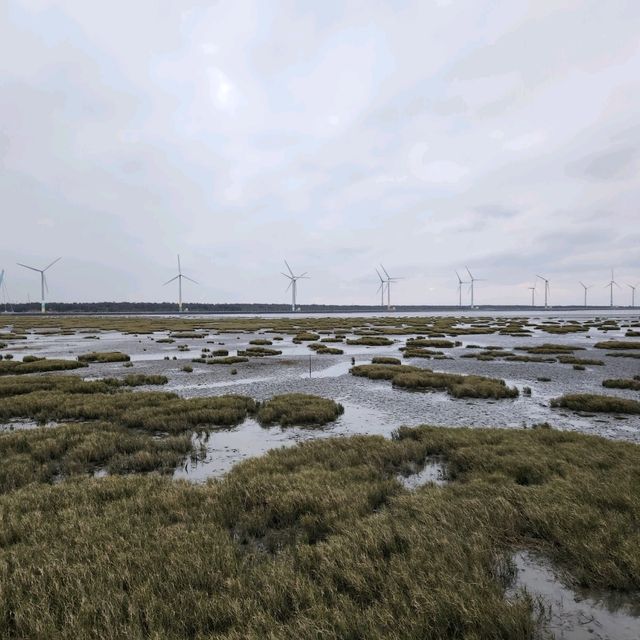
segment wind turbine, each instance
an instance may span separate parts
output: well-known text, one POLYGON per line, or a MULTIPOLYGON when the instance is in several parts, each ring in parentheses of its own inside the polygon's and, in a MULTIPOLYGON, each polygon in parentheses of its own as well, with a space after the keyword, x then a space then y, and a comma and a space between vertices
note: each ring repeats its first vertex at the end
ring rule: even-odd
POLYGON ((474 307, 474 283, 477 281, 484 281, 484 279, 480 279, 474 278, 469 269, 466 265, 465 268, 470 278, 470 284, 471 306, 472 310, 474 307))
POLYGON ((391 277, 386 270, 382 264, 381 265, 382 270, 387 278, 386 282, 387 290, 387 309, 391 311, 391 298, 390 300, 391 283, 396 281, 402 279, 402 277, 391 277))
POLYGON ((580 281, 580 285, 584 288, 584 306, 586 309, 587 305, 587 293, 588 289, 592 287, 593 285, 586 286, 588 285, 586 285, 580 281))
POLYGON ((45 289, 48 294, 48 286, 45 274, 45 272, 61 259, 61 256, 42 269, 35 268, 21 263, 17 263, 18 265, 23 267, 40 273, 41 277, 41 313, 46 313, 46 308, 45 289))
POLYGON ((535 307, 535 295, 536 287, 534 282, 534 285, 528 288, 531 292, 532 299, 531 300, 531 306, 534 307, 535 307))
POLYGON ((382 277, 377 268, 376 271, 380 281, 380 284, 377 291, 381 293, 381 307, 385 308, 384 307, 384 300, 385 286, 386 282, 382 277))
POLYGON ((614 305, 613 300, 613 285, 618 286, 616 287, 620 288, 620 286, 615 280, 614 275, 614 271, 612 268, 611 273, 611 281, 607 284, 606 284, 604 288, 610 287, 610 306, 612 309, 614 305))
POLYGON ((179 309, 179 313, 181 313, 183 309, 182 300, 182 280, 183 278, 195 284, 199 284, 196 281, 181 273, 181 266, 180 257, 178 254, 177 258, 178 266, 178 275, 169 280, 162 285, 165 286, 178 279, 179 287, 179 300, 178 305, 179 309))
POLYGON ((627 284, 627 285, 631 290, 632 294, 631 301, 631 307, 634 308, 635 306, 635 291, 638 285, 639 284, 633 285, 627 284))
POLYGON ((459 303, 459 307, 462 307, 462 285, 467 283, 460 278, 460 277, 457 271, 458 270, 455 271, 458 281, 458 285, 459 303))
POLYGON ((535 276, 540 279, 544 282, 544 305, 545 309, 548 308, 548 299, 550 291, 549 279, 539 275, 535 276))
POLYGON ((310 278, 306 274, 306 272, 300 275, 295 276, 293 272, 285 258, 284 262, 290 274, 288 274, 281 272, 283 276, 284 276, 290 280, 289 286, 287 288, 287 292, 291 287, 292 291, 292 311, 296 312, 297 284, 298 279, 306 279, 310 278))

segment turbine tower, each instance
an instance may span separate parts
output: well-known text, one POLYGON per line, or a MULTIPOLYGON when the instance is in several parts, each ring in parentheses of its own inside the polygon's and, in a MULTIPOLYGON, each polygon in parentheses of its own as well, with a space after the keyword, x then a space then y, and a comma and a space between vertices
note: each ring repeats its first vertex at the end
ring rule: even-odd
POLYGON ((402 279, 402 277, 391 277, 381 263, 381 268, 387 278, 386 282, 387 292, 387 308, 390 312, 391 308, 391 300, 390 296, 391 288, 391 283, 402 279))
POLYGON ((610 306, 612 309, 614 305, 613 298, 613 287, 614 285, 620 288, 620 286, 615 280, 614 274, 614 270, 612 268, 611 273, 611 281, 607 284, 606 284, 604 288, 610 287, 610 306))
POLYGON ((48 294, 48 286, 46 278, 45 272, 61 259, 61 257, 59 257, 43 269, 40 269, 20 263, 17 263, 18 265, 36 272, 40 273, 41 279, 41 313, 46 313, 46 306, 45 289, 48 294))
POLYGON ((467 282, 465 282, 460 278, 459 274, 456 269, 456 271, 455 272, 458 280, 458 284, 459 304, 460 309, 462 306, 462 288, 463 284, 467 284, 467 282))
POLYGON ((292 291, 292 310, 294 313, 297 309, 296 305, 297 303, 297 281, 300 279, 308 279, 309 277, 305 273, 296 276, 293 272, 291 268, 285 258, 284 262, 290 274, 288 274, 281 272, 283 276, 284 276, 290 280, 289 284, 286 290, 288 291, 290 287, 292 291))
POLYGON ((380 281, 380 284, 377 291, 381 293, 381 307, 384 308, 384 302, 385 286, 386 282, 382 277, 377 268, 376 272, 380 281))
POLYGON ((484 281, 484 279, 482 279, 474 278, 469 269, 466 265, 465 268, 470 278, 470 297, 471 307, 473 310, 474 306, 474 283, 478 281, 484 281))
POLYGON ((580 281, 580 285, 583 287, 584 291, 584 306, 586 309, 587 305, 587 293, 588 289, 592 287, 593 285, 586 286, 588 285, 586 285, 580 281))
POLYGON ((182 297, 182 282, 183 278, 195 284, 199 284, 196 281, 183 274, 182 275, 180 257, 178 254, 177 258, 178 266, 178 275, 165 282, 163 286, 165 286, 178 279, 179 288, 178 286, 179 293, 179 297, 178 308, 180 314, 183 310, 182 297))
POLYGON ((550 291, 549 279, 539 275, 535 276, 540 279, 544 282, 544 305, 545 309, 548 309, 548 299, 550 291))
POLYGON ((631 307, 634 308, 635 306, 635 291, 638 285, 639 284, 633 285, 627 284, 627 285, 631 290, 631 307))
POLYGON ((535 307, 535 295, 536 287, 534 282, 534 285, 528 288, 531 292, 531 306, 534 307, 535 307))

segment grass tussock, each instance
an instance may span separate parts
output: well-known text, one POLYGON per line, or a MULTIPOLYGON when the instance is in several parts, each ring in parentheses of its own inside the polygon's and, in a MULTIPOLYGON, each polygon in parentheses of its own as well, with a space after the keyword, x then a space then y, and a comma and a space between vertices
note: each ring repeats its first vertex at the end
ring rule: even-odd
POLYGON ((402 365, 401 361, 399 358, 383 356, 374 356, 372 359, 372 364, 389 365, 402 365))
POLYGON ((597 359, 579 358, 572 356, 567 356, 559 355, 558 358, 558 362, 565 364, 579 365, 586 366, 604 366, 604 361, 597 359))
POLYGON ((85 363, 73 360, 36 358, 27 356, 22 362, 13 360, 0 362, 0 376, 15 375, 20 375, 58 371, 72 370, 89 366, 85 363))
POLYGON ((346 342, 349 345, 372 346, 388 346, 393 344, 393 340, 382 336, 363 336, 358 338, 352 339, 347 339, 346 342))
POLYGON ((584 348, 573 345, 554 344, 546 343, 545 344, 533 346, 527 346, 515 347, 515 350, 524 351, 530 354, 571 354, 577 350, 584 350, 584 348))
POLYGON ((99 363, 122 362, 130 361, 130 355, 120 352, 90 352, 92 353, 83 354, 78 356, 78 361, 84 363, 99 363))
POLYGON ((423 347, 440 349, 441 348, 453 348, 462 344, 460 341, 453 341, 445 339, 421 339, 418 338, 414 339, 408 339, 406 345, 407 349, 421 348, 423 347))
POLYGON ((269 400, 260 404, 257 414, 258 421, 263 425, 279 424, 283 426, 322 426, 337 419, 344 411, 343 406, 332 400, 312 395, 296 393, 275 396, 269 400))
POLYGON ((324 344, 320 342, 308 343, 308 347, 316 353, 322 355, 341 355, 345 352, 343 350, 335 347, 329 347, 324 344))
POLYGON ((224 480, 197 486, 160 477, 114 477, 49 485, 35 483, 0 497, 3 526, 0 536, 1 637, 13 638, 247 638, 363 638, 535 640, 541 634, 534 621, 535 601, 523 594, 510 601, 503 596, 510 577, 507 560, 513 548, 533 548, 551 559, 567 580, 586 587, 634 592, 640 590, 640 554, 637 538, 640 498, 638 491, 639 447, 551 429, 519 430, 421 428, 400 429, 394 441, 375 436, 320 440, 285 449, 237 465, 224 480), (394 476, 435 454, 445 459, 450 484, 442 488, 424 487, 409 493, 394 476))
POLYGON ((264 357, 281 355, 283 351, 264 347, 254 346, 256 347, 247 347, 246 349, 237 351, 238 356, 243 357, 264 357))
POLYGON ((213 365, 232 365, 249 361, 249 358, 245 357, 237 356, 223 356, 225 357, 201 358, 197 358, 192 360, 192 362, 213 365))
POLYGON ((579 412, 600 413, 629 414, 640 414, 640 402, 635 400, 603 395, 593 394, 567 394, 551 400, 551 407, 564 408, 579 412))
POLYGON ((266 339, 254 339, 249 342, 249 344, 259 346, 269 346, 273 344, 272 340, 266 339))
POLYGON ((603 349, 618 350, 630 350, 635 349, 640 350, 640 341, 629 341, 611 340, 606 341, 601 341, 594 344, 595 348, 603 349))
POLYGON ((606 379, 602 381, 602 386, 607 388, 626 389, 640 391, 640 377, 636 377, 633 379, 606 379))

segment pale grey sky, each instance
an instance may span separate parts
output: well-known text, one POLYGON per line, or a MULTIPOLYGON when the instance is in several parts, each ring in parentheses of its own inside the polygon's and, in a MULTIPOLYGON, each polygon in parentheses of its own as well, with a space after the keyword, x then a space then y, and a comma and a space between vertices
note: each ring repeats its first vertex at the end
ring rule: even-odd
MULTIPOLYGON (((0 259, 13 299, 38 298, 38 276, 16 266, 16 261, 42 266, 63 255, 49 276, 52 300, 174 300, 176 292, 161 285, 176 273, 175 254, 181 253, 184 271, 202 284, 185 286, 185 299, 212 302, 286 302, 282 259, 313 277, 300 285, 299 302, 373 304, 378 300, 375 267, 382 261, 391 274, 406 277, 394 289, 395 304, 449 304, 457 301, 455 272, 468 264, 478 278, 477 303, 527 304, 535 273, 549 276, 555 304, 581 302, 578 279, 594 285, 589 300, 604 303, 612 265, 621 284, 640 282, 640 2, 616 0, 428 0, 391 2, 173 1, 4 0, 0 5, 0 177, 2 216, 0 259)), ((620 303, 628 303, 629 288, 618 291, 620 303)))

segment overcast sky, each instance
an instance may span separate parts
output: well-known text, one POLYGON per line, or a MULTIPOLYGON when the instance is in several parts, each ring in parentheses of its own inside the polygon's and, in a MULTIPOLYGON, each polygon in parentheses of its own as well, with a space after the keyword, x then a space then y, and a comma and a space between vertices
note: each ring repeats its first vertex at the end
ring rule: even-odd
POLYGON ((607 302, 611 266, 623 288, 616 293, 621 304, 630 302, 628 283, 640 282, 640 10, 638 0, 426 0, 397 2, 140 0, 3 0, 0 4, 0 267, 7 269, 7 286, 14 301, 39 298, 39 275, 16 266, 16 260, 40 267, 63 255, 49 274, 52 301, 138 300, 153 301, 176 299, 175 285, 161 285, 177 273, 176 254, 181 253, 184 272, 201 285, 185 284, 185 299, 212 302, 285 302, 284 260, 312 277, 300 284, 299 303, 373 303, 378 301, 376 267, 381 261, 392 276, 405 276, 392 292, 395 304, 449 304, 457 302, 455 270, 467 264, 478 279, 476 303, 527 304, 536 272, 550 278, 553 303, 580 303, 579 279, 591 285, 590 302, 607 302))

